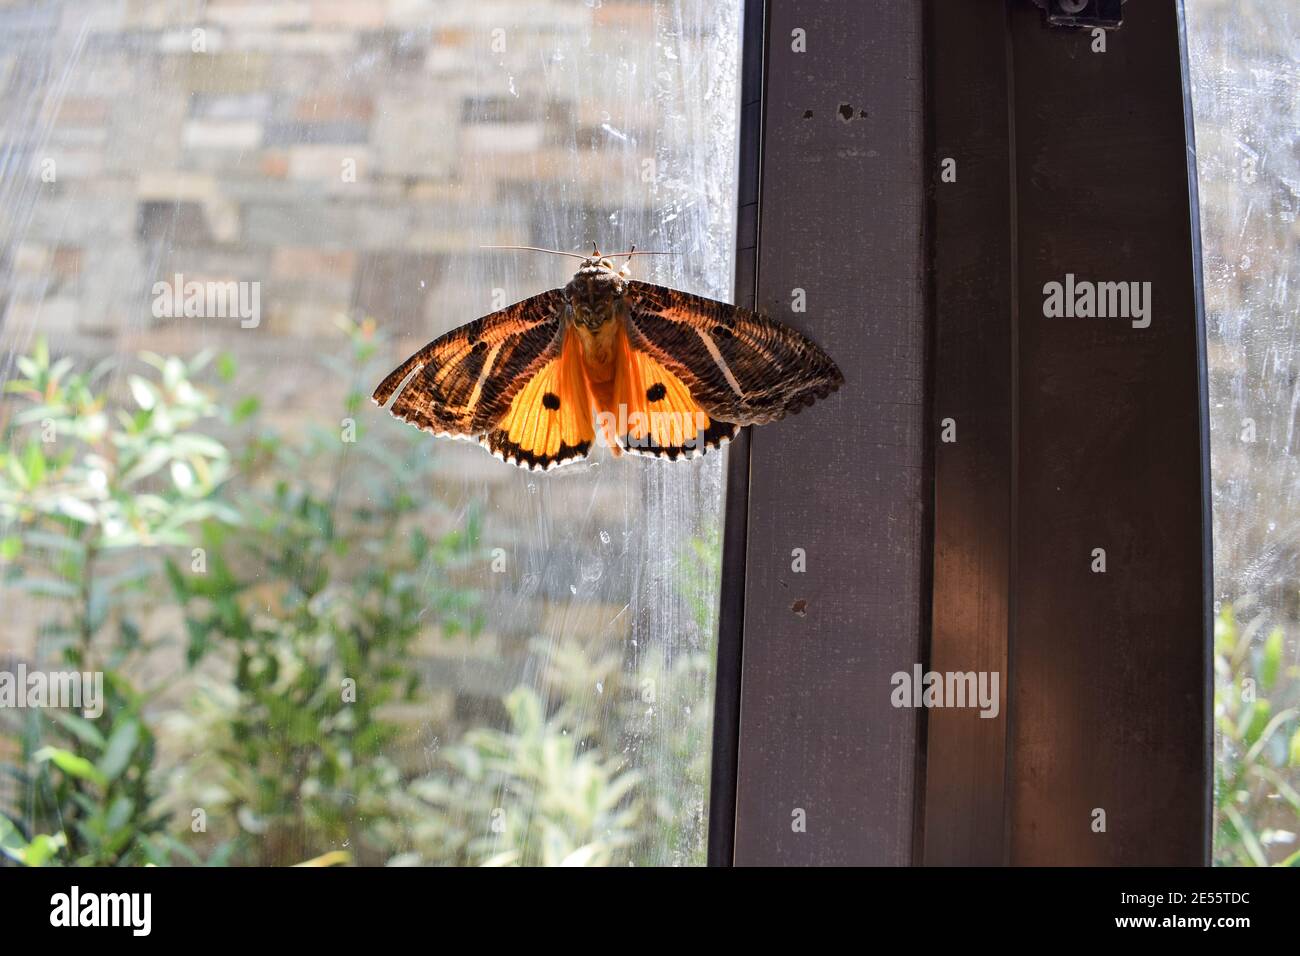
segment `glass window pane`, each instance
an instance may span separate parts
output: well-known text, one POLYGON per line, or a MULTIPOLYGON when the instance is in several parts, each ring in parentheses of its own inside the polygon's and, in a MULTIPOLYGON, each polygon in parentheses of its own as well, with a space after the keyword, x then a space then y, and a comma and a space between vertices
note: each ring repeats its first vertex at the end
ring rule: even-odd
POLYGON ((521 472, 468 443, 436 439, 394 420, 367 399, 384 374, 426 341, 480 315, 568 281, 575 259, 479 248, 487 244, 673 251, 633 262, 637 277, 720 298, 731 297, 738 127, 739 5, 711 0, 273 4, 213 0, 201 6, 110 3, 0 8, 0 380, 0 589, 0 670, 27 677, 25 706, 0 712, 0 845, 19 862, 118 863, 701 864, 704 854, 724 454, 679 464, 599 454, 549 474, 521 472), (82 709, 49 707, 27 684, 59 672, 88 674, 82 709))
POLYGON ((1297 294, 1289 285, 1296 272, 1297 209, 1300 204, 1300 155, 1295 148, 1300 89, 1295 69, 1300 12, 1287 4, 1190 0, 1186 3, 1201 213, 1209 362, 1216 599, 1215 716, 1217 740, 1215 863, 1229 865, 1260 865, 1300 859, 1300 716, 1300 468, 1296 454, 1300 444, 1300 367, 1297 363, 1297 294))

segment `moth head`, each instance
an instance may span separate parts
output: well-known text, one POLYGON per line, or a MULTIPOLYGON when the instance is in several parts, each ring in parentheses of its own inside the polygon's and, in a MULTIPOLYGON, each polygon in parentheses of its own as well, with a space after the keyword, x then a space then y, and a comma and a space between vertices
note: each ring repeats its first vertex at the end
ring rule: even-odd
POLYGON ((585 275, 598 278, 603 275, 612 275, 626 279, 629 272, 630 261, 621 268, 611 258, 602 256, 594 257, 585 258, 574 277, 585 275))
POLYGON ((632 257, 640 255, 677 255, 673 252, 637 250, 634 244, 628 251, 611 254, 602 254, 593 240, 593 251, 590 255, 559 250, 554 250, 531 246, 505 245, 485 245, 480 248, 539 252, 576 258, 582 261, 579 274, 586 270, 596 270, 614 274, 625 279, 630 276, 632 257), (616 264, 619 259, 624 260, 620 269, 616 264))
POLYGON ((593 241, 592 254, 585 254, 527 246, 482 246, 489 249, 507 249, 540 252, 581 259, 581 265, 564 290, 576 322, 594 329, 603 325, 616 314, 620 300, 626 292, 633 257, 639 255, 674 255, 670 252, 638 251, 634 245, 626 252, 603 255, 593 241))

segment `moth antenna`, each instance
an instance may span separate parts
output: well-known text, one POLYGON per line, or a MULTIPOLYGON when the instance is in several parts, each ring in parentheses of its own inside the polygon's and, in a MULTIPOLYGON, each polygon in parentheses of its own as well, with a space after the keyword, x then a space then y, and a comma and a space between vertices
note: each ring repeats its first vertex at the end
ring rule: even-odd
POLYGON ((478 248, 486 249, 532 251, 578 258, 584 260, 589 259, 586 255, 564 251, 548 249, 530 246, 504 245, 483 245, 478 248))
MULTIPOLYGON (((593 257, 588 255, 539 247, 519 245, 482 245, 478 248, 484 249, 530 251, 558 255, 587 260, 593 257)), ((649 251, 637 250, 634 245, 629 251, 605 255, 604 258, 632 257, 638 255, 642 256, 651 255, 681 255, 682 253, 671 251, 649 251)), ((594 257, 599 258, 603 257, 595 243, 593 242, 594 257)))

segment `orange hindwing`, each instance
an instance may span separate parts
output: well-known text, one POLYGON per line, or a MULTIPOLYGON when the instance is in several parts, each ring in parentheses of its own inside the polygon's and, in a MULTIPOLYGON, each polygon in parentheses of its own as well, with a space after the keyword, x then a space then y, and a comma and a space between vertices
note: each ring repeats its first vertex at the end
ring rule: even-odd
POLYGON ((694 457, 733 438, 738 430, 737 424, 712 420, 679 377, 646 352, 632 348, 625 330, 619 330, 613 392, 614 408, 603 410, 614 427, 618 445, 629 453, 671 459, 694 457))
POLYGON ((575 335, 566 334, 560 353, 524 384, 512 400, 508 410, 497 426, 481 439, 482 444, 503 460, 527 468, 544 470, 586 457, 594 440, 593 407, 583 368, 580 346, 575 335))

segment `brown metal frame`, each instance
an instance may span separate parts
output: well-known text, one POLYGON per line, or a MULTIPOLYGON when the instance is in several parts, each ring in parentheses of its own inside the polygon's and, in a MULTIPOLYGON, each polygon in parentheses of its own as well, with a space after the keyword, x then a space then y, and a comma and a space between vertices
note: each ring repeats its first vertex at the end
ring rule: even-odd
POLYGON ((729 483, 710 846, 711 863, 1202 864, 1209 861, 1212 748, 1207 404, 1194 171, 1178 4, 1168 1, 1124 5, 1125 22, 1096 54, 1089 31, 1049 27, 1032 0, 929 0, 923 5, 837 0, 773 0, 748 14, 738 295, 816 337, 845 370, 846 388, 801 417, 760 430, 733 451, 729 483), (890 675, 915 663, 941 671, 999 671, 1003 696, 996 720, 965 710, 897 711, 889 705, 890 675), (1145 330, 1121 321, 1043 317, 1042 286, 1069 273, 1094 281, 1150 281, 1154 316, 1145 330), (808 312, 790 313, 792 288, 805 289, 808 312), (957 160, 957 182, 940 181, 942 159, 957 160), (806 549, 807 573, 790 571, 794 547, 806 549), (1094 547, 1106 548, 1106 573, 1089 569, 1094 547), (805 30, 807 53, 791 51, 793 29, 805 30), (947 418, 956 421, 957 442, 938 440, 947 418))
POLYGON ((743 446, 732 451, 724 573, 711 850, 715 864, 910 862, 919 713, 890 706, 890 675, 919 661, 926 608, 926 431, 923 225, 921 7, 913 4, 775 0, 763 19, 750 8, 749 29, 766 24, 761 45, 746 37, 747 129, 761 122, 757 154, 742 152, 742 182, 754 186, 755 215, 741 215, 742 229, 757 229, 755 301, 758 307, 807 332, 834 356, 848 378, 840 392, 800 416, 753 432, 747 469, 743 446), (792 572, 792 551, 806 551, 807 572, 792 572), (759 113, 752 98, 754 71, 764 80, 759 113), (807 312, 791 311, 795 288, 805 290, 807 312), (739 706, 739 733, 733 746, 729 718, 739 706), (808 52, 795 52, 794 30, 803 30, 808 52))

